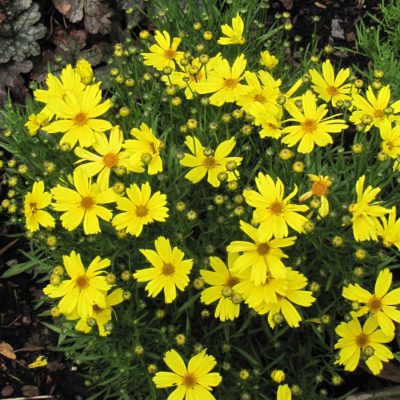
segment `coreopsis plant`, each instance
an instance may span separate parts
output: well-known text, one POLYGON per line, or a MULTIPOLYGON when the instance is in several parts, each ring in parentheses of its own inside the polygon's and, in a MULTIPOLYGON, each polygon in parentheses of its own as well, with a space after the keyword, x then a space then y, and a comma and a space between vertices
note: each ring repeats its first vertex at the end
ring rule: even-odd
POLYGON ((398 275, 400 240, 399 203, 399 101, 395 82, 386 82, 382 70, 370 81, 366 70, 363 83, 351 66, 338 67, 333 58, 316 61, 317 54, 305 49, 304 58, 293 60, 299 52, 282 44, 296 45, 262 2, 228 1, 221 12, 212 1, 149 2, 146 12, 155 26, 116 45, 106 73, 96 75, 89 63, 81 60, 58 73, 50 71, 44 85, 33 90, 33 98, 24 106, 9 104, 1 111, 2 189, 1 209, 8 222, 30 242, 15 264, 3 273, 5 277, 24 271, 33 271, 45 285, 39 304, 47 327, 59 333, 59 347, 86 375, 91 399, 258 399, 269 400, 343 398, 355 390, 351 373, 382 375, 385 364, 397 369, 398 345, 394 339, 399 320, 398 275), (170 371, 164 371, 164 360, 170 371))

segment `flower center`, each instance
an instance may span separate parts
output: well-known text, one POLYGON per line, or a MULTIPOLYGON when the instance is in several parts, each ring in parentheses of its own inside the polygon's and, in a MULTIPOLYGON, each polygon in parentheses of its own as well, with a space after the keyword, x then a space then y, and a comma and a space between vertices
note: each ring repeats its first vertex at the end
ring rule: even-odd
POLYGON ((168 276, 173 274, 175 272, 175 268, 172 264, 168 263, 164 263, 163 267, 162 268, 162 272, 163 274, 168 276))
POLYGON ((256 94, 254 97, 254 101, 261 102, 259 103, 264 103, 266 100, 266 98, 261 94, 256 94))
POLYGON ((212 168, 216 166, 217 164, 214 157, 212 156, 208 156, 204 159, 203 163, 206 168, 212 168))
POLYGON ((381 308, 381 300, 378 298, 374 296, 368 301, 368 307, 371 312, 374 313, 380 310, 381 308))
POLYGON ((74 117, 74 121, 75 125, 81 126, 86 124, 88 120, 87 115, 84 113, 79 113, 74 117))
POLYGON ((257 253, 261 255, 264 255, 268 253, 270 249, 270 247, 268 243, 259 243, 257 246, 257 253))
POLYGON ((96 204, 93 198, 91 197, 85 197, 81 199, 81 207, 87 210, 91 208, 96 204))
POLYGON ((306 119, 302 124, 301 126, 303 130, 309 133, 313 133, 315 130, 317 126, 317 124, 315 120, 311 119, 306 119))
POLYGON ((84 276, 79 276, 76 280, 76 286, 80 289, 84 289, 88 287, 89 285, 89 280, 86 275, 82 275, 84 276))
POLYGON ((385 115, 383 110, 375 110, 374 115, 377 118, 381 118, 385 115))
POLYGON ((108 153, 103 156, 103 162, 106 167, 111 168, 117 166, 118 162, 118 155, 113 153, 108 153))
POLYGON ((334 86, 328 86, 326 89, 327 93, 331 96, 334 96, 338 94, 338 89, 334 86))
POLYGON ((34 203, 30 203, 30 210, 33 214, 34 213, 37 211, 37 203, 36 203, 32 202, 34 203))
POLYGON ((233 89, 235 88, 237 84, 237 80, 233 79, 225 79, 223 84, 224 86, 225 87, 229 89, 233 89))
POLYGON ((183 377, 183 385, 185 385, 187 387, 192 388, 197 384, 197 380, 193 373, 188 373, 184 376, 183 377))
POLYGON ((174 59, 176 56, 176 51, 172 49, 167 49, 164 53, 164 57, 170 60, 174 59))
POLYGON ((93 311, 94 313, 98 313, 102 311, 103 309, 99 307, 99 306, 95 304, 94 306, 93 304, 93 311))
POLYGON ((148 213, 148 208, 147 210, 146 206, 140 205, 141 206, 137 206, 136 211, 136 215, 139 217, 143 217, 147 215, 148 213))
POLYGON ((313 195, 320 197, 326 195, 328 188, 327 182, 326 182, 322 180, 318 180, 320 181, 315 181, 312 186, 312 191, 313 195))
POLYGON ((362 348, 363 347, 364 347, 368 344, 369 338, 365 333, 360 333, 362 334, 357 335, 355 339, 357 345, 362 348))
POLYGON ((277 201, 278 202, 274 202, 270 207, 270 211, 274 214, 281 214, 284 208, 283 204, 282 203, 277 201))
POLYGON ((226 286, 230 287, 231 289, 234 286, 238 283, 239 283, 239 279, 238 278, 233 276, 229 276, 226 280, 226 286))

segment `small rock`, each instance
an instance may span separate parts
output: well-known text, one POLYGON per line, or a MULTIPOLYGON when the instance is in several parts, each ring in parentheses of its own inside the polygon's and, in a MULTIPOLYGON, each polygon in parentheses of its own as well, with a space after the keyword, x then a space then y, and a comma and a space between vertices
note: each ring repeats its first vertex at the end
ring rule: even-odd
POLYGON ((14 390, 12 386, 8 385, 4 386, 6 387, 3 387, 0 393, 3 397, 7 397, 11 396, 14 392, 14 390))
POLYGON ((23 395, 27 397, 31 397, 38 396, 39 394, 39 389, 37 386, 29 385, 25 385, 21 387, 21 391, 23 395))

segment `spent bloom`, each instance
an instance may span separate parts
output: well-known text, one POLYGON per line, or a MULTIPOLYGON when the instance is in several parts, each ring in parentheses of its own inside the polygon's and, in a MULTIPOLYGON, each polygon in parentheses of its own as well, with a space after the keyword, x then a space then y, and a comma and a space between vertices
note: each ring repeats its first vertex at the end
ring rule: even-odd
POLYGON ((312 183, 311 190, 302 195, 299 199, 300 202, 306 201, 308 199, 312 196, 318 197, 321 201, 321 205, 318 210, 319 216, 323 217, 327 216, 329 212, 329 203, 327 197, 326 197, 329 189, 332 183, 328 176, 318 176, 313 174, 309 174, 308 176, 312 183))
POLYGON ((171 303, 177 297, 176 289, 183 291, 189 282, 188 274, 189 274, 193 264, 191 259, 184 259, 185 255, 183 251, 176 247, 172 248, 169 240, 161 236, 154 241, 156 251, 148 249, 140 249, 140 251, 152 265, 152 267, 136 271, 132 276, 139 282, 147 282, 146 289, 150 297, 156 297, 163 289, 164 293, 165 303, 171 303))
POLYGON ((157 372, 153 378, 153 381, 157 388, 162 388, 175 387, 175 390, 168 396, 167 400, 190 400, 194 399, 215 400, 215 398, 210 392, 212 388, 217 386, 221 383, 222 379, 221 375, 216 372, 211 372, 217 363, 214 357, 206 354, 205 349, 191 358, 187 366, 181 357, 176 351, 172 349, 165 353, 164 361, 172 372, 157 372))
POLYGON ((73 251, 68 255, 63 255, 63 262, 66 272, 71 279, 64 280, 58 285, 49 284, 44 288, 43 292, 51 298, 57 298, 62 297, 58 305, 59 311, 67 316, 72 314, 76 314, 81 318, 87 318, 93 316, 93 306, 96 305, 101 308, 106 308, 106 300, 105 293, 112 287, 107 282, 105 276, 103 275, 104 269, 110 266, 110 260, 106 258, 102 259, 98 256, 94 258, 86 270, 83 265, 80 254, 73 251))
POLYGON ((238 13, 236 16, 232 18, 232 26, 225 24, 221 26, 222 33, 227 37, 221 37, 218 41, 219 44, 224 45, 229 45, 238 44, 243 45, 246 41, 243 35, 244 23, 242 19, 238 13))
POLYGON ((379 374, 383 367, 382 361, 386 362, 390 360, 394 357, 390 349, 383 344, 393 341, 393 335, 389 336, 384 333, 381 329, 378 329, 378 323, 375 317, 369 317, 362 327, 357 317, 349 322, 342 322, 335 330, 337 335, 341 337, 335 345, 335 349, 340 349, 339 354, 339 358, 335 363, 344 366, 345 371, 354 371, 358 365, 362 352, 368 357, 365 363, 374 375, 379 374))
POLYGON ((394 334, 395 328, 393 321, 400 322, 400 311, 396 308, 400 303, 400 287, 389 292, 390 287, 392 283, 392 274, 388 268, 384 268, 379 274, 375 284, 374 293, 371 293, 357 284, 351 284, 344 288, 343 289, 343 297, 352 301, 355 301, 363 305, 355 314, 358 317, 368 313, 375 316, 379 326, 385 334, 389 336, 394 334))

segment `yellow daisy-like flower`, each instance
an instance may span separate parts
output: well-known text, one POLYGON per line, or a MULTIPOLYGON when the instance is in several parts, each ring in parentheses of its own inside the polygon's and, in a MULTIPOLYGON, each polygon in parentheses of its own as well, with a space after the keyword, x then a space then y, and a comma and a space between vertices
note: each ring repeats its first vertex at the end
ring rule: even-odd
MULTIPOLYGON (((99 331, 99 335, 103 337, 109 335, 111 331, 105 329, 106 324, 112 320, 112 307, 119 304, 123 301, 123 291, 121 288, 117 288, 112 292, 105 297, 105 307, 103 308, 96 304, 92 305, 92 314, 89 318, 94 319, 99 331)), ((75 326, 75 329, 82 332, 87 333, 91 332, 93 328, 92 324, 88 325, 88 318, 81 318, 75 326)), ((73 319, 69 317, 68 319, 73 319)))
POLYGON ((302 319, 294 304, 304 307, 310 307, 316 300, 312 295, 311 291, 300 290, 307 286, 308 281, 306 277, 300 273, 289 268, 287 268, 287 278, 286 276, 287 286, 286 292, 284 295, 278 294, 276 303, 265 304, 255 309, 260 315, 268 313, 268 323, 273 329, 281 318, 277 317, 282 315, 290 327, 299 327, 299 324, 302 319))
POLYGON ((378 235, 381 236, 384 246, 387 247, 396 246, 400 251, 400 218, 396 219, 396 206, 393 206, 387 216, 387 218, 381 216, 381 224, 378 228, 378 235))
POLYGON ((24 214, 26 222, 25 224, 28 231, 33 232, 39 230, 39 227, 42 226, 46 228, 54 228, 55 224, 54 218, 47 212, 42 210, 51 204, 51 194, 44 191, 44 181, 34 182, 32 189, 32 192, 28 192, 25 196, 24 201, 24 214))
POLYGON ((242 54, 236 58, 231 68, 229 62, 223 58, 217 61, 213 71, 207 74, 207 79, 203 82, 197 84, 195 88, 196 92, 201 94, 214 93, 209 100, 212 105, 221 106, 226 103, 231 103, 237 101, 240 96, 246 93, 246 88, 239 82, 243 79, 243 75, 247 63, 244 55, 242 54))
POLYGON ((282 139, 282 143, 287 144, 290 148, 299 143, 297 150, 301 153, 311 153, 315 145, 323 147, 334 142, 330 133, 337 133, 348 127, 343 119, 334 119, 335 115, 327 118, 324 118, 328 111, 326 104, 323 104, 317 107, 315 95, 311 91, 307 91, 301 98, 303 110, 297 107, 294 102, 290 101, 285 104, 286 109, 293 118, 286 121, 294 121, 299 123, 299 125, 293 125, 285 127, 281 132, 287 135, 282 139))
POLYGON ((351 84, 344 84, 350 75, 350 68, 340 69, 336 77, 331 63, 328 58, 322 65, 322 75, 315 69, 308 70, 313 84, 312 89, 318 94, 320 98, 326 102, 331 102, 334 107, 337 103, 339 101, 351 100, 350 92, 351 90, 351 84))
POLYGON ((243 35, 244 23, 242 19, 238 13, 232 20, 232 27, 226 24, 221 26, 222 33, 227 37, 222 37, 218 40, 218 44, 225 45, 229 45, 238 44, 243 45, 246 41, 243 35))
POLYGON ((230 253, 242 253, 233 265, 232 272, 244 272, 249 269, 251 270, 250 274, 250 278, 256 285, 263 284, 269 272, 274 278, 286 279, 286 268, 280 259, 288 257, 280 248, 292 246, 297 238, 293 237, 271 240, 272 232, 264 232, 262 228, 258 229, 240 220, 240 227, 242 231, 254 241, 254 243, 245 241, 233 241, 228 245, 227 250, 230 253))
POLYGON ((38 130, 42 127, 47 125, 48 123, 48 116, 42 112, 38 114, 33 114, 29 115, 28 120, 25 124, 24 126, 28 129, 30 136, 34 136, 38 130))
POLYGON ((236 103, 244 109, 248 113, 254 115, 259 110, 254 106, 260 105, 263 110, 262 114, 271 114, 274 116, 278 115, 280 108, 276 103, 276 99, 280 94, 280 89, 281 81, 273 79, 272 75, 265 71, 259 71, 257 75, 253 72, 246 71, 244 75, 247 83, 246 89, 246 94, 239 97, 236 103))
POLYGON ((380 188, 373 188, 370 184, 364 191, 365 175, 363 175, 357 180, 356 184, 357 202, 349 205, 349 210, 352 214, 352 220, 353 234, 356 241, 377 240, 377 231, 380 227, 378 218, 391 211, 383 207, 379 206, 380 202, 376 202, 370 203, 374 200, 381 190, 380 188))
POLYGON ((391 122, 387 121, 383 121, 379 126, 381 139, 382 137, 381 147, 385 154, 392 158, 396 159, 396 158, 400 157, 400 124, 396 123, 394 127, 393 127, 391 122))
POLYGON ((89 162, 80 165, 76 168, 83 171, 88 177, 92 177, 98 174, 97 181, 99 187, 103 190, 107 189, 109 186, 110 173, 113 168, 124 167, 128 170, 134 172, 143 172, 143 168, 139 156, 136 157, 136 162, 133 162, 131 154, 125 151, 120 152, 123 145, 123 135, 118 125, 111 129, 110 135, 108 139, 106 135, 102 134, 97 135, 97 140, 92 146, 97 154, 88 151, 80 147, 75 148, 74 152, 80 159, 75 163, 82 163, 84 160, 89 162))
POLYGON ((188 274, 189 274, 193 265, 192 259, 188 259, 184 260, 185 255, 183 251, 176 247, 172 248, 169 240, 161 236, 154 241, 156 251, 148 249, 140 249, 140 251, 152 265, 152 267, 136 271, 132 276, 139 282, 149 282, 145 288, 150 297, 156 297, 163 289, 164 293, 165 303, 170 303, 176 299, 177 294, 176 289, 183 291, 189 282, 188 274))
POLYGON ((98 218, 109 222, 112 217, 112 212, 101 205, 115 202, 116 197, 115 192, 111 189, 101 190, 98 184, 92 184, 88 178, 82 170, 75 169, 73 176, 73 182, 75 190, 58 185, 51 190, 55 201, 53 208, 57 211, 64 212, 61 217, 62 226, 69 231, 76 229, 83 221, 84 234, 96 234, 101 232, 98 218))
POLYGON ((313 182, 312 185, 311 190, 302 195, 299 199, 300 202, 303 202, 307 200, 312 196, 318 197, 321 201, 321 205, 318 210, 319 216, 323 217, 327 216, 329 212, 329 204, 328 200, 326 196, 330 187, 332 183, 328 176, 320 176, 309 174, 308 177, 313 182))
POLYGON ((86 85, 91 83, 93 79, 93 71, 90 63, 86 60, 81 58, 77 61, 75 70, 79 75, 81 78, 82 83, 86 84, 86 85))
POLYGON ((162 71, 164 67, 169 67, 175 70, 175 62, 179 62, 183 58, 184 52, 176 51, 182 39, 175 37, 172 41, 171 45, 171 39, 169 34, 166 30, 162 32, 157 30, 154 38, 157 44, 151 45, 149 49, 151 53, 141 53, 144 59, 144 65, 151 66, 157 69, 157 70, 162 71))
POLYGON ((48 104, 53 101, 53 98, 63 99, 66 96, 67 92, 74 92, 80 95, 84 89, 85 85, 81 82, 81 78, 77 71, 69 63, 61 72, 60 78, 58 78, 54 75, 50 73, 47 76, 46 80, 47 90, 41 89, 36 89, 34 92, 34 96, 37 101, 47 104, 41 112, 41 113, 50 119, 54 116, 54 112, 48 107, 48 104))
POLYGON ((72 91, 67 91, 63 99, 56 97, 52 98, 47 107, 59 118, 42 129, 48 133, 65 133, 60 142, 60 144, 67 143, 73 148, 78 141, 81 147, 88 147, 93 145, 96 140, 96 132, 104 132, 112 127, 111 122, 97 118, 109 110, 112 105, 111 99, 108 99, 101 103, 101 91, 98 84, 86 86, 82 92, 78 94, 72 91))
POLYGON ((176 389, 168 396, 167 400, 191 400, 195 399, 208 400, 217 400, 210 392, 212 388, 217 386, 221 383, 222 379, 221 375, 216 372, 210 372, 217 364, 214 357, 206 354, 206 350, 204 350, 190 359, 187 368, 181 356, 173 349, 165 353, 164 362, 174 372, 157 372, 153 378, 153 381, 157 388, 162 388, 175 387, 176 389))
POLYGON ((278 388, 277 392, 277 396, 276 400, 292 400, 292 393, 290 388, 288 384, 283 384, 285 385, 279 385, 278 388))
POLYGON ((374 375, 378 375, 383 367, 382 361, 387 362, 394 357, 389 348, 381 343, 390 343, 393 339, 393 335, 389 336, 385 334, 382 330, 378 329, 378 324, 376 318, 370 316, 362 327, 358 319, 354 319, 349 322, 342 322, 335 330, 337 334, 341 337, 335 345, 335 349, 340 349, 339 354, 339 358, 335 363, 344 366, 345 371, 354 371, 358 365, 362 351, 367 358, 366 364, 374 375))
POLYGON ((98 256, 93 259, 86 271, 83 265, 80 254, 72 250, 69 256, 63 255, 63 262, 66 272, 71 279, 63 280, 58 286, 49 284, 44 288, 43 292, 51 298, 62 298, 58 305, 60 312, 68 316, 76 312, 80 318, 87 318, 93 316, 93 306, 96 305, 102 308, 106 308, 106 302, 105 293, 112 287, 107 282, 105 276, 101 276, 103 269, 110 266, 110 259, 102 259, 98 256))
POLYGON ((368 291, 357 284, 351 284, 343 289, 343 297, 349 300, 358 302, 364 305, 354 314, 358 317, 368 313, 373 314, 376 318, 379 326, 386 335, 390 336, 394 334, 395 328, 393 321, 400 322, 400 312, 396 306, 400 304, 400 287, 389 292, 388 292, 392 283, 392 274, 388 268, 386 268, 380 272, 375 284, 375 289, 373 294, 368 291))
POLYGON ((201 269, 200 273, 206 284, 211 285, 211 287, 204 289, 201 293, 201 302, 208 305, 217 301, 218 302, 215 312, 215 318, 218 318, 222 321, 233 320, 239 316, 240 310, 240 303, 242 299, 235 291, 235 287, 243 278, 243 276, 239 274, 232 274, 231 269, 238 256, 234 254, 229 254, 227 262, 228 266, 218 257, 214 256, 210 257, 210 265, 213 271, 201 269))
POLYGON ((217 175, 222 172, 227 172, 229 181, 237 180, 238 174, 237 170, 231 171, 227 171, 226 164, 230 162, 236 163, 236 167, 240 165, 243 157, 229 157, 229 155, 234 149, 236 142, 235 138, 233 137, 219 144, 215 151, 208 148, 204 148, 200 142, 196 137, 186 136, 185 145, 188 147, 192 154, 185 153, 183 158, 179 161, 182 166, 193 168, 184 177, 193 183, 197 183, 200 181, 207 175, 207 181, 214 187, 219 187, 221 183, 217 175))
POLYGON ((151 196, 151 189, 150 184, 146 182, 139 187, 137 184, 133 184, 125 190, 128 197, 129 198, 121 197, 117 199, 117 210, 124 211, 113 218, 112 223, 116 228, 118 230, 126 229, 126 232, 137 237, 141 234, 144 226, 155 221, 164 222, 168 216, 168 212, 166 195, 162 194, 158 191, 151 196))
POLYGON ((245 190, 243 193, 247 204, 256 208, 253 214, 255 222, 260 223, 260 228, 266 236, 271 234, 278 238, 282 238, 288 236, 288 225, 297 232, 301 233, 304 229, 304 224, 309 220, 297 212, 303 212, 308 210, 308 206, 302 205, 290 204, 290 200, 296 195, 298 190, 296 185, 292 193, 283 199, 284 193, 284 186, 281 180, 277 177, 276 185, 271 176, 260 173, 255 180, 257 188, 259 192, 252 190, 245 190))
POLYGON ((366 93, 366 99, 362 96, 358 94, 353 94, 352 105, 355 107, 349 119, 352 122, 356 124, 361 124, 368 125, 368 129, 372 126, 379 127, 383 121, 387 121, 400 120, 400 115, 395 115, 400 113, 400 100, 390 105, 394 112, 389 115, 385 113, 385 109, 389 106, 391 93, 389 84, 380 89, 376 96, 372 87, 368 86, 366 93), (372 121, 368 124, 365 121, 367 116, 372 121))
POLYGON ((141 123, 140 129, 132 128, 130 132, 135 139, 136 140, 126 140, 124 144, 124 148, 133 155, 130 162, 136 165, 137 161, 137 156, 145 164, 147 165, 147 170, 149 175, 153 175, 163 171, 162 160, 160 154, 161 150, 164 148, 164 144, 153 134, 152 129, 148 127, 145 123, 141 123))
POLYGON ((271 70, 272 70, 278 65, 279 61, 277 57, 273 55, 267 50, 266 50, 260 53, 261 60, 261 63, 267 68, 271 70))

